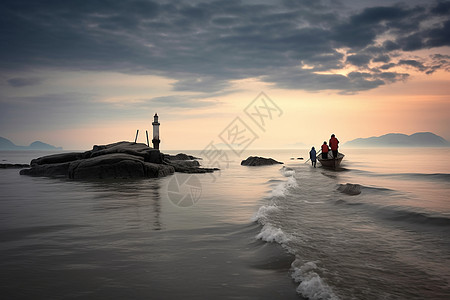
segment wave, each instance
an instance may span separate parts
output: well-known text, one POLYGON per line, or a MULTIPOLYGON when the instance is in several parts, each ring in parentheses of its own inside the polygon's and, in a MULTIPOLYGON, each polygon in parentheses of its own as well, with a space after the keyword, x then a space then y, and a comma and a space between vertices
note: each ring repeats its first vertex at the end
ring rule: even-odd
POLYGON ((416 179, 434 180, 444 181, 449 182, 450 180, 450 174, 444 173, 432 173, 428 174, 424 173, 401 173, 399 174, 394 174, 395 176, 399 176, 408 177, 416 179))
POLYGON ((292 188, 298 187, 298 183, 295 177, 294 178, 295 173, 294 169, 283 166, 280 170, 280 173, 285 177, 287 177, 287 180, 281 182, 272 189, 271 193, 271 197, 274 198, 281 197, 285 197, 289 192, 289 190, 294 189, 292 188))
POLYGON ((441 181, 449 182, 450 180, 450 174, 446 173, 377 173, 369 171, 362 170, 356 169, 351 169, 352 172, 367 176, 380 177, 392 177, 404 179, 422 180, 441 181))
POLYGON ((252 218, 252 222, 257 222, 263 225, 265 225, 267 218, 270 214, 274 212, 279 210, 279 208, 275 205, 266 205, 260 207, 257 212, 252 218))
POLYGON ((289 177, 294 175, 295 174, 295 170, 291 168, 283 166, 280 170, 281 174, 286 177, 289 177))
POLYGON ((302 265, 301 261, 297 258, 291 265, 293 271, 291 275, 295 282, 299 283, 297 288, 297 292, 306 298, 313 300, 335 300, 339 299, 334 293, 331 287, 326 284, 319 275, 316 271, 318 268, 315 262, 308 262, 302 265))
POLYGON ((281 229, 282 228, 277 228, 269 224, 265 224, 262 229, 260 233, 256 235, 256 239, 260 239, 267 242, 275 242, 279 244, 283 244, 289 241, 290 240, 287 236, 281 229))
POLYGON ((416 212, 405 210, 400 210, 389 208, 384 208, 383 213, 387 219, 398 221, 402 221, 417 224, 437 226, 442 227, 446 227, 450 226, 450 218, 442 216, 433 216, 427 213, 421 212, 416 212))
POLYGON ((337 205, 345 205, 352 206, 363 205, 367 209, 379 217, 389 220, 394 221, 408 222, 407 223, 424 225, 440 227, 450 227, 450 218, 445 216, 441 216, 431 215, 430 213, 413 211, 406 209, 396 208, 391 206, 383 207, 373 204, 363 202, 359 202, 349 201, 342 199, 338 199, 333 202, 337 205))
MULTIPOLYGON (((276 185, 273 189, 269 197, 270 201, 268 205, 261 206, 251 220, 263 225, 261 230, 255 237, 255 239, 264 241, 268 243, 275 243, 280 244, 287 253, 294 255, 296 251, 291 247, 290 242, 295 240, 295 238, 286 233, 279 227, 270 222, 276 214, 280 214, 280 208, 276 203, 282 204, 287 198, 292 193, 298 192, 299 183, 295 177, 295 170, 290 168, 282 167, 279 172, 288 179, 276 185)), ((323 280, 315 270, 318 266, 313 262, 309 262, 302 266, 298 266, 301 260, 295 259, 291 264, 291 276, 298 285, 296 290, 298 294, 311 300, 335 300, 339 299, 333 292, 331 288, 323 280)), ((321 202, 309 202, 304 200, 309 203, 323 203, 321 202)))

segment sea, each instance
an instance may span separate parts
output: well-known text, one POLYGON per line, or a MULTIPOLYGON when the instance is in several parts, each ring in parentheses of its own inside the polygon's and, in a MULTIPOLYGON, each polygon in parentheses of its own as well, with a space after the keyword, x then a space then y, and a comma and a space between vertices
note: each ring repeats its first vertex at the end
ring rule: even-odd
MULTIPOLYGON (((317 163, 316 169, 307 161, 309 149, 275 150, 247 150, 241 154, 225 150, 220 162, 220 171, 207 174, 176 174, 159 179, 75 181, 70 179, 21 176, 18 169, 0 169, 0 299, 330 299, 450 299, 450 148, 381 148, 377 149, 339 149, 346 155, 339 170, 326 170, 317 163), (285 163, 268 166, 250 167, 240 165, 240 161, 251 155, 269 157, 285 163)), ((46 152, 26 151, 18 152, 0 151, 0 163, 29 163, 31 159, 50 154, 46 152)), ((181 152, 201 157, 201 151, 164 151, 172 155, 181 152)), ((205 167, 213 162, 204 158, 201 162, 205 167)))

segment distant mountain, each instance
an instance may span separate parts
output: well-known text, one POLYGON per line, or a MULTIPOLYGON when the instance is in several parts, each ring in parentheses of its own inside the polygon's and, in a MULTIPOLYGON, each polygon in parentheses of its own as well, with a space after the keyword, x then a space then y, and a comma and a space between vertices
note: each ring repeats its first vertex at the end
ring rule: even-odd
POLYGON ((391 133, 384 135, 376 137, 364 138, 358 138, 348 142, 343 145, 349 147, 449 147, 450 143, 443 138, 433 133, 429 132, 419 132, 411 135, 402 134, 396 133, 391 133))
POLYGON ((20 146, 16 145, 12 142, 6 138, 0 137, 0 150, 62 150, 62 147, 56 147, 52 145, 44 143, 40 141, 36 141, 32 143, 28 146, 20 146))
POLYGON ((3 150, 12 150, 18 147, 9 140, 5 138, 1 137, 0 138, 0 149, 3 150))

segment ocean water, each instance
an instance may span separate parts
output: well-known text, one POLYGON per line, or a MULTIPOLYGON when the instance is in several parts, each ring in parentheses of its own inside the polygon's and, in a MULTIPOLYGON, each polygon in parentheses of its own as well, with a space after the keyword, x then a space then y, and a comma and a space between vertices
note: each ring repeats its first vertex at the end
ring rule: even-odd
MULTIPOLYGON (((300 150, 247 151, 239 157, 228 151, 229 161, 215 174, 174 175, 158 179, 91 181, 74 181, 63 178, 45 178, 20 176, 17 169, 0 169, 0 295, 5 299, 450 299, 450 149, 376 149, 366 150, 342 149, 346 156, 339 171, 314 168, 303 160, 290 158, 308 157, 308 149, 300 150), (251 154, 282 160, 284 165, 257 167, 240 166, 240 161, 251 154), (340 191, 352 184, 352 195, 340 191)), ((4 162, 25 163, 48 152, 0 152, 0 160, 4 162)), ((167 151, 172 154, 180 152, 201 155, 195 151, 167 151)))

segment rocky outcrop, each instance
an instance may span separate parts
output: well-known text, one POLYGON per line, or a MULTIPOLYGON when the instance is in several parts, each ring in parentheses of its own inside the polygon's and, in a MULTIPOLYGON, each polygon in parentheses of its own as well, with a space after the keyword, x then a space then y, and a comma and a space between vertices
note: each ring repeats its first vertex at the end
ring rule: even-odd
POLYGON ((283 164, 282 162, 279 162, 271 158, 266 158, 254 156, 251 156, 241 162, 241 165, 248 166, 262 166, 266 165, 283 164))
POLYGON ((199 158, 189 155, 182 153, 181 153, 174 155, 164 154, 164 159, 167 160, 172 160, 170 161, 177 160, 201 160, 201 158, 199 158))
POLYGON ((31 166, 27 164, 17 164, 5 163, 1 163, 0 165, 0 169, 12 169, 23 168, 27 168, 31 166))
MULTIPOLYGON (((144 144, 139 144, 128 142, 119 142, 114 144, 104 145, 95 145, 92 150, 81 153, 65 153, 47 156, 31 160, 30 169, 24 169, 20 171, 21 175, 56 177, 60 176, 75 179, 96 179, 119 178, 150 178, 168 176, 176 171, 187 173, 199 173, 212 172, 214 169, 208 169, 200 168, 198 162, 194 160, 172 160, 158 150, 150 148, 144 144)), ((190 157, 183 154, 183 157, 190 157)))
POLYGON ((337 189, 337 190, 345 194, 350 195, 359 195, 361 192, 361 186, 358 184, 352 184, 348 183, 344 185, 342 184, 341 183, 337 189))
POLYGON ((198 162, 199 158, 182 153, 178 153, 180 154, 174 155, 164 154, 164 163, 173 167, 176 172, 187 173, 206 173, 213 172, 220 169, 214 168, 204 168, 200 167, 200 163, 198 162))

